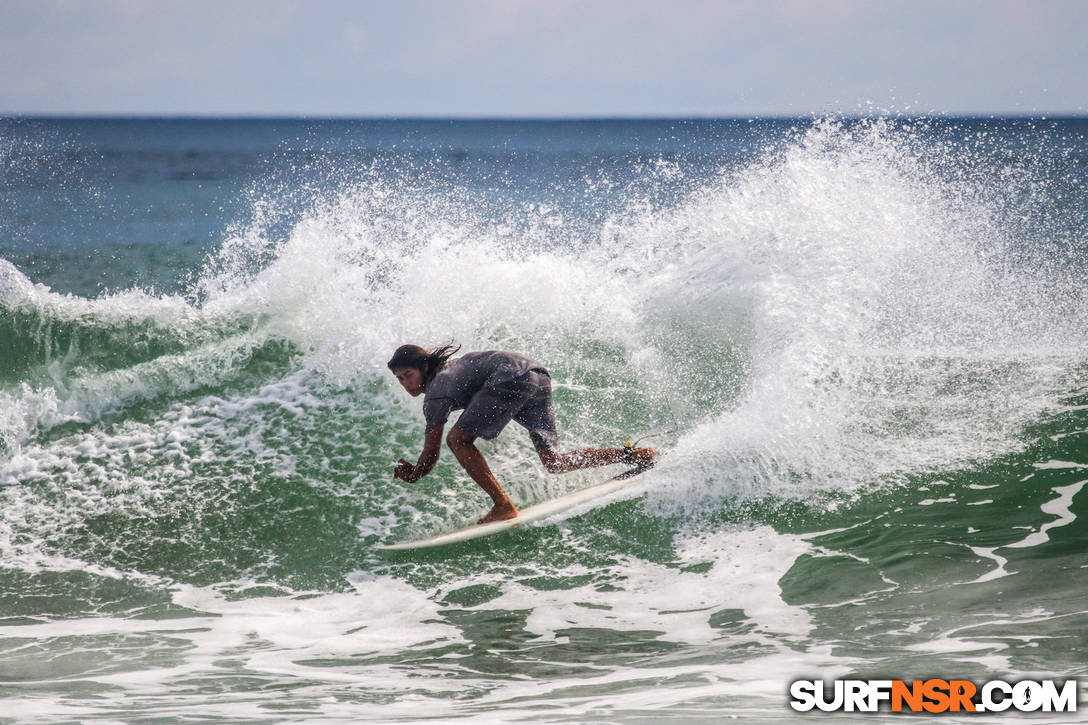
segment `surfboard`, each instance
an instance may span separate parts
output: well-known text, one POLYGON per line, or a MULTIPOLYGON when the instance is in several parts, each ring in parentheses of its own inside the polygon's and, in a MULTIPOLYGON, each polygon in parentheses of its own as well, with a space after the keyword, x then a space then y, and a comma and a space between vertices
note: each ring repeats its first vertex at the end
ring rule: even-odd
POLYGON ((395 544, 373 546, 377 550, 391 551, 421 549, 442 546, 471 540, 518 528, 527 524, 547 518, 578 505, 609 494, 622 489, 631 478, 652 468, 653 464, 629 469, 601 483, 560 496, 520 510, 517 517, 506 520, 476 525, 426 538, 395 544))

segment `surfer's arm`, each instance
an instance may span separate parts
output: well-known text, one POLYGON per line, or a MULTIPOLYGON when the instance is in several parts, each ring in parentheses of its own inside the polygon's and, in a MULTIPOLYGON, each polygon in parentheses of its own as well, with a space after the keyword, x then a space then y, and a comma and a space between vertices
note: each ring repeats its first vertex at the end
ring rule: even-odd
POLYGON ((395 477, 408 482, 413 482, 428 474, 438 460, 442 441, 443 426, 437 426, 426 430, 423 450, 415 466, 401 457, 393 472, 395 477))

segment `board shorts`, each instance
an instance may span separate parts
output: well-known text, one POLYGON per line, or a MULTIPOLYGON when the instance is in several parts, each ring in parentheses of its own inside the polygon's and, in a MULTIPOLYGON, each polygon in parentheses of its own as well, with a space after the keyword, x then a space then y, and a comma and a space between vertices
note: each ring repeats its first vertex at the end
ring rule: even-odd
POLYGON ((551 383, 549 374, 543 369, 532 369, 517 376, 483 387, 471 399, 453 426, 465 433, 488 440, 494 440, 511 420, 527 429, 536 451, 556 448, 558 438, 555 417, 551 404, 551 383))

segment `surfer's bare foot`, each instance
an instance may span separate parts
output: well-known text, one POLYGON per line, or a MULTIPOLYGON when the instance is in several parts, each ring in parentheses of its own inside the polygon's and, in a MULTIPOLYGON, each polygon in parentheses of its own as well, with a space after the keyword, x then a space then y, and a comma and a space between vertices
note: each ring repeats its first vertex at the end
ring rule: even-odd
POLYGON ((483 524, 515 518, 519 514, 516 508, 510 500, 496 505, 484 517, 478 520, 477 524, 483 524))
POLYGON ((636 448, 631 450, 631 458, 635 464, 641 467, 645 467, 653 465, 655 456, 656 454, 654 449, 648 447, 646 448, 636 448))

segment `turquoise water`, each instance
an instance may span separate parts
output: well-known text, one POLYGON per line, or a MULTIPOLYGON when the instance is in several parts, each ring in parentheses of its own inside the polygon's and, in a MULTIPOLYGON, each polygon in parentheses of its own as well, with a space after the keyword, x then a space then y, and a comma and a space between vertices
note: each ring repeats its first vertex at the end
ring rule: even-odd
MULTIPOLYGON (((12 722, 134 721, 639 722, 796 721, 786 702, 791 680, 824 677, 1085 678, 1088 550, 1088 304, 1086 300, 1086 120, 397 121, 10 119, 0 126, 0 719, 12 722), (419 455, 422 413, 383 366, 396 345, 453 341, 469 349, 516 349, 550 367, 563 447, 610 445, 660 431, 661 464, 618 495, 525 530, 436 551, 379 554, 373 547, 470 523, 488 504, 446 451, 432 475, 412 485, 392 479, 394 461, 419 455)), ((612 469, 551 477, 537 463, 527 436, 514 426, 482 449, 515 501, 527 505, 607 478, 612 469)))

